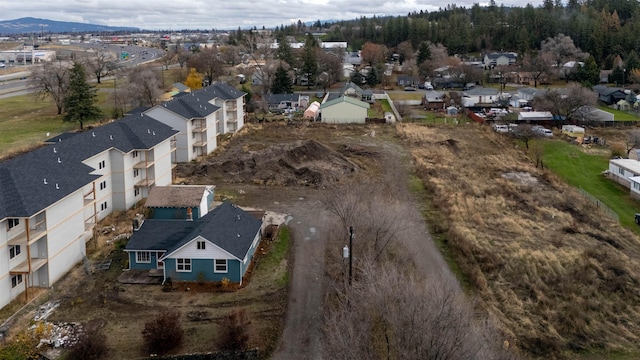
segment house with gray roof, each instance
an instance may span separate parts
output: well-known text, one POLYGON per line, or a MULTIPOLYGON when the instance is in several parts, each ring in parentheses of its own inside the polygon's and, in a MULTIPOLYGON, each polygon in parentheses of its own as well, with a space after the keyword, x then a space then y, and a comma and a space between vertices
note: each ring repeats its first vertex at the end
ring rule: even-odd
POLYGON ((516 60, 517 60, 518 54, 514 52, 493 52, 485 54, 483 63, 486 68, 489 68, 497 66, 511 65, 515 64, 516 60))
POLYGON ((211 185, 173 185, 169 186, 156 186, 151 189, 145 203, 145 207, 150 210, 150 218, 157 219, 186 219, 190 217, 193 219, 198 219, 207 214, 212 207, 214 199, 214 192, 215 186, 211 185))
POLYGON ((178 162, 187 162, 209 154, 217 148, 217 135, 235 132, 244 126, 244 99, 245 93, 223 83, 214 83, 213 85, 175 97, 173 99, 146 110, 144 114, 152 117, 170 126, 179 132, 177 138, 176 156, 178 162))
POLYGON ((336 97, 349 96, 368 103, 373 103, 373 91, 369 89, 366 90, 361 88, 361 87, 350 81, 348 81, 345 85, 341 91, 336 97))
POLYGON ((86 252, 85 243, 91 239, 97 223, 115 210, 126 210, 145 197, 153 185, 171 185, 175 129, 140 113, 78 133, 62 134, 46 141, 45 145, 37 149, 0 162, 0 227, 5 230, 0 232, 0 307, 4 306, 31 287, 49 287, 84 258, 86 252))
POLYGON ((161 270, 165 280, 180 281, 221 281, 226 278, 235 283, 242 283, 245 274, 250 265, 262 235, 262 220, 241 209, 229 202, 224 202, 200 219, 188 220, 173 220, 147 219, 131 237, 124 250, 129 254, 129 268, 133 270, 161 270))
POLYGON ((627 95, 623 90, 619 88, 609 87, 605 85, 597 85, 592 88, 598 95, 598 100, 603 103, 607 105, 611 105, 616 103, 620 100, 626 99, 627 95))
POLYGON ((265 94, 264 98, 270 110, 280 109, 285 110, 297 110, 301 105, 300 94, 294 94, 265 94))
POLYGON ((485 104, 492 104, 498 99, 499 91, 493 88, 479 87, 475 87, 462 93, 462 102, 464 107, 470 107, 485 104))
POLYGON ((320 121, 327 123, 360 123, 364 124, 368 115, 369 104, 355 98, 347 96, 344 96, 325 102, 320 106, 320 121))

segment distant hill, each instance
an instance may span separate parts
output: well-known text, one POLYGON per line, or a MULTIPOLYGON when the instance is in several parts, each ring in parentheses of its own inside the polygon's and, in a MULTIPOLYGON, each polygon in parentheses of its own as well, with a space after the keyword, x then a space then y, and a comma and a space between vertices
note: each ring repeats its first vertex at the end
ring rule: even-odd
POLYGON ((41 32, 52 33, 79 32, 83 33, 90 32, 119 31, 139 31, 139 28, 131 27, 119 27, 73 22, 69 22, 57 21, 27 17, 18 19, 0 21, 0 34, 5 35, 17 34, 36 33, 40 34, 41 32))

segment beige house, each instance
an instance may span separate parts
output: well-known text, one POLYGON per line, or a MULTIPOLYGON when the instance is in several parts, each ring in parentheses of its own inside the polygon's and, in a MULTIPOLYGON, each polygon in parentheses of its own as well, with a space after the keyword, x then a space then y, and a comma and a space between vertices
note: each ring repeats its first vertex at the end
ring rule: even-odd
POLYGON ((365 123, 370 105, 367 103, 348 96, 343 96, 323 103, 320 107, 320 114, 321 122, 330 123, 365 123))

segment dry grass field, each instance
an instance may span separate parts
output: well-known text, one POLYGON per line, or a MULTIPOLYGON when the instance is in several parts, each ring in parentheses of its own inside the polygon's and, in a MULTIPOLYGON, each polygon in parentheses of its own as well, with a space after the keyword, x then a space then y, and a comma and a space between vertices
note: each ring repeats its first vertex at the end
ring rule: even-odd
POLYGON ((531 160, 508 139, 495 134, 488 128, 471 124, 460 127, 430 127, 407 124, 398 126, 400 136, 410 147, 417 173, 422 178, 435 210, 428 215, 436 236, 443 239, 442 247, 456 265, 469 290, 480 297, 482 305, 498 323, 508 344, 536 357, 569 356, 581 353, 599 353, 618 354, 639 351, 640 336, 640 239, 628 230, 609 220, 548 171, 536 168, 531 160))

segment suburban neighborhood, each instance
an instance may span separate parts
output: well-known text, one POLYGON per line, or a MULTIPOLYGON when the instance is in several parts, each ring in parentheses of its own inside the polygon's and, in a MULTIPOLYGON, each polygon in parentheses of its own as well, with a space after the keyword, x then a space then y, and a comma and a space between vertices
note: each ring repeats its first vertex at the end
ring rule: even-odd
POLYGON ((0 359, 471 359, 632 359, 640 357, 640 300, 640 60, 631 37, 640 4, 567 1, 522 7, 475 4, 468 8, 452 5, 430 12, 417 9, 404 15, 329 21, 296 22, 272 27, 148 30, 101 27, 28 18, 0 21, 0 230, 0 341, 0 359))

